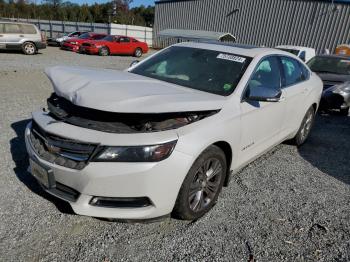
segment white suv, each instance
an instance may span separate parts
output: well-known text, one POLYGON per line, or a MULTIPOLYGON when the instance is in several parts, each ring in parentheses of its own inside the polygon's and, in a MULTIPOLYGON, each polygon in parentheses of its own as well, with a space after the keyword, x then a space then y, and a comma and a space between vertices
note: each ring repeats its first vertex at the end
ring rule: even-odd
POLYGON ((128 219, 145 219, 163 216, 171 213, 177 217, 190 220, 201 217, 214 205, 223 185, 227 185, 230 175, 281 142, 292 138, 296 145, 302 145, 308 136, 318 107, 322 91, 322 81, 305 66, 303 62, 289 53, 272 49, 213 43, 182 43, 165 49, 133 66, 127 72, 70 67, 55 67, 47 69, 46 73, 53 84, 54 92, 48 100, 48 110, 34 112, 32 121, 25 132, 27 150, 30 156, 31 171, 46 191, 69 202, 75 213, 97 217, 128 219))
POLYGON ((32 55, 36 54, 38 50, 46 48, 46 41, 44 37, 40 31, 35 25, 31 24, 12 22, 0 22, 0 49, 11 50, 22 50, 24 54, 28 55, 32 55))

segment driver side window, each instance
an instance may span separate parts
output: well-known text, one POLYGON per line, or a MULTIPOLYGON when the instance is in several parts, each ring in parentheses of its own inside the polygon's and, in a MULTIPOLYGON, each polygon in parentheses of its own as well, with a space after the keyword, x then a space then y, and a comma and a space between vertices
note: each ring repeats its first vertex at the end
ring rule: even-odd
POLYGON ((266 91, 275 91, 280 90, 281 86, 281 79, 279 62, 277 57, 271 56, 263 59, 259 64, 257 68, 253 74, 251 79, 248 84, 248 92, 253 92, 258 89, 266 89, 266 91))

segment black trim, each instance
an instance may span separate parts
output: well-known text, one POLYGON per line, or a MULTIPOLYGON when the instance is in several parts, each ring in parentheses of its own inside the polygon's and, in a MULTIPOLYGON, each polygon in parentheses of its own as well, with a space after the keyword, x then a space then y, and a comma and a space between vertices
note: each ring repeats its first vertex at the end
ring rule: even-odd
POLYGON ((74 189, 67 186, 58 182, 56 182, 56 186, 54 188, 48 189, 44 188, 47 192, 58 198, 71 202, 76 202, 80 195, 80 193, 74 189))
POLYGON ((128 197, 117 198, 111 197, 94 197, 90 200, 89 204, 93 206, 99 207, 112 208, 141 208, 149 206, 153 205, 152 204, 151 200, 147 197, 136 197, 132 198, 128 197))

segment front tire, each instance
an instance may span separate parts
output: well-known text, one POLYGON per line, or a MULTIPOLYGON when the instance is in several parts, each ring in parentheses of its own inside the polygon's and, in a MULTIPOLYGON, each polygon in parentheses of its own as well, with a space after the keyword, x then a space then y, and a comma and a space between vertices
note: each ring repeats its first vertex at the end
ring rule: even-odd
POLYGON ((185 220, 194 220, 200 218, 211 209, 216 202, 223 185, 225 178, 227 169, 226 162, 226 158, 224 152, 216 146, 212 145, 205 150, 196 160, 189 171, 181 187, 173 211, 173 215, 178 218, 185 220))
POLYGON ((292 141, 296 146, 300 146, 305 143, 309 135, 314 122, 315 115, 315 111, 313 107, 311 106, 306 113, 304 117, 300 127, 297 134, 296 135, 293 139, 292 141))
POLYGON ((28 42, 27 42, 22 45, 22 50, 25 55, 32 55, 36 54, 37 50, 37 49, 34 43, 28 42))
POLYGON ((109 49, 106 47, 101 47, 99 50, 99 55, 102 56, 108 56, 109 54, 109 49))

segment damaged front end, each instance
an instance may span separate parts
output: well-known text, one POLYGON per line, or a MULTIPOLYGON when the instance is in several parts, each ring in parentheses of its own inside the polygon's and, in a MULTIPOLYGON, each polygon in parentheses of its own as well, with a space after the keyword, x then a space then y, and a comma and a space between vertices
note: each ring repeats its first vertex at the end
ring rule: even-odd
POLYGON ((122 113, 108 112, 79 106, 75 105, 66 99, 58 96, 54 93, 47 100, 49 115, 55 119, 64 122, 77 126, 104 132, 115 133, 139 133, 156 132, 176 129, 203 119, 218 113, 221 110, 214 110, 191 112, 158 113, 122 113))

